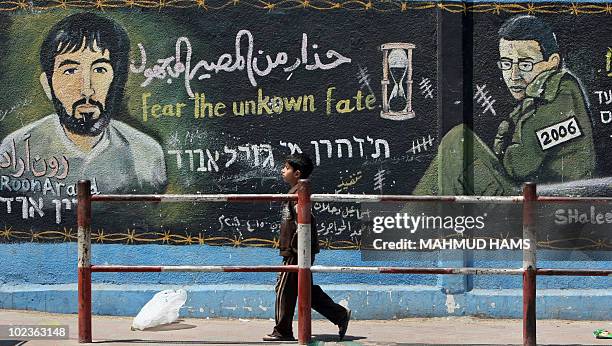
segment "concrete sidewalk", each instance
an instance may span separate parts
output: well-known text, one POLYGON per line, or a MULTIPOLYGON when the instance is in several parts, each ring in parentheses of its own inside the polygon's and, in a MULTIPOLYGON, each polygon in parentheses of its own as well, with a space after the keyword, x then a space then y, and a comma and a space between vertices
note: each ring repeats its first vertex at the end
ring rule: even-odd
MULTIPOLYGON (((312 325, 313 337, 313 345, 390 345, 413 344, 492 344, 497 345, 522 344, 522 320, 482 319, 470 317, 451 317, 447 318, 417 318, 385 321, 375 320, 359 320, 351 321, 345 342, 337 343, 337 327, 327 321, 314 320, 312 325)), ((174 324, 146 331, 130 331, 132 318, 108 316, 93 316, 93 337, 96 345, 293 345, 298 343, 262 342, 262 336, 271 331, 274 323, 269 320, 247 320, 203 319, 185 318, 174 324)), ((540 320, 537 325, 538 330, 537 337, 538 344, 555 345, 612 345, 612 340, 598 340, 593 337, 592 332, 598 328, 612 329, 612 321, 586 321, 540 320)), ((28 311, 0 310, 0 324, 44 324, 49 325, 68 324, 70 329, 70 339, 61 341, 35 340, 24 342, 0 341, 0 346, 11 345, 78 345, 77 336, 77 316, 70 314, 54 314, 28 311)), ((294 331, 297 337, 297 323, 294 323, 294 331)))

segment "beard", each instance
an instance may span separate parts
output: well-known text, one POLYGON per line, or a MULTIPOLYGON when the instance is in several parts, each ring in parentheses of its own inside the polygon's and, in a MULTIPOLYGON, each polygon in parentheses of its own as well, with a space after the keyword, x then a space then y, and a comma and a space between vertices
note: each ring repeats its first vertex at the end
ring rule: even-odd
POLYGON ((75 134, 89 136, 96 136, 102 133, 109 125, 111 117, 111 111, 100 102, 90 99, 89 101, 84 98, 77 101, 72 105, 72 115, 68 114, 65 107, 57 98, 53 93, 52 97, 55 110, 59 117, 60 123, 69 131, 75 134), (94 119, 91 113, 81 113, 81 118, 75 118, 76 108, 80 105, 86 105, 88 104, 97 107, 100 111, 99 117, 94 119))

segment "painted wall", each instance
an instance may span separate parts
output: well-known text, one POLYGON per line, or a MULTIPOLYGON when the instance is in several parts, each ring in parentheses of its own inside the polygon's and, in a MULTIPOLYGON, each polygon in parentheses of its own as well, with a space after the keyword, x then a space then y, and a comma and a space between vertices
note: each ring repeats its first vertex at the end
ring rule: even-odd
MULTIPOLYGON (((288 189, 279 176, 286 155, 299 151, 314 158, 313 189, 316 193, 516 195, 525 180, 542 184, 541 193, 609 195, 611 102, 612 52, 608 40, 609 5, 594 3, 493 4, 368 2, 364 3, 230 3, 208 2, 162 3, 153 10, 141 2, 130 8, 52 8, 44 2, 21 6, 0 2, 0 80, 0 187, 1 307, 72 311, 74 284, 76 182, 84 177, 94 181, 92 193, 283 193, 288 189), (540 22, 550 27, 559 46, 549 51, 512 36, 543 31, 540 22), (93 23, 108 27, 90 39, 48 33, 93 23), (536 21, 519 22, 501 42, 497 32, 514 20, 516 13, 536 15, 536 21), (15 292, 31 292, 39 304, 31 306, 15 292), (23 274, 27 266, 39 268, 35 275, 23 274)), ((277 263, 279 204, 186 204, 103 204, 95 206, 92 236, 101 263, 228 263, 234 264, 277 263)), ((356 313, 359 318, 480 313, 496 317, 520 315, 511 303, 496 303, 507 308, 478 310, 475 306, 495 304, 493 289, 509 290, 504 302, 516 301, 521 280, 507 277, 449 277, 419 276, 377 277, 322 275, 322 283, 333 285, 336 298, 346 299, 348 282, 367 289, 385 305, 393 302, 384 293, 428 288, 416 300, 414 309, 383 312, 371 307, 356 313), (466 300, 455 310, 454 293, 466 300)), ((399 255, 398 261, 368 262, 359 257, 364 220, 376 213, 366 205, 314 202, 313 209, 322 249, 316 264, 520 266, 520 251, 449 255, 436 252, 399 255)), ((541 210, 542 229, 538 244, 550 266, 610 268, 612 210, 604 206, 556 205, 541 210)), ((113 275, 93 277, 117 295, 133 285, 150 285, 135 293, 142 301, 157 288, 179 283, 197 290, 233 291, 227 285, 238 282, 255 286, 251 294, 271 303, 263 288, 274 283, 274 275, 176 276, 113 275)), ((547 291, 541 317, 610 318, 609 312, 576 307, 569 297, 612 302, 610 278, 546 278, 539 287, 552 290, 569 288, 576 291, 547 291)), ((494 234, 520 227, 520 207, 489 211, 485 231, 494 234)), ((350 302, 351 307, 370 306, 361 292, 350 302)), ((125 310, 102 309, 97 312, 127 314, 137 309, 136 303, 125 310)), ((191 306, 205 306, 213 299, 204 294, 191 306)), ((228 315, 215 310, 200 316, 241 316, 237 311, 228 315)), ((453 237, 471 236, 453 229, 453 237)), ((406 207, 418 216, 422 210, 406 207)))

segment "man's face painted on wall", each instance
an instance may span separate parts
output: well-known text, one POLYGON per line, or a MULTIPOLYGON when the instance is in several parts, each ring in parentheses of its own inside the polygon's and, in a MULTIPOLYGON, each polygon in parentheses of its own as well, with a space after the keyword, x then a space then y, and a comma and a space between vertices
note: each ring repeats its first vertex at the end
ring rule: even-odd
POLYGON ((539 74, 545 71, 558 68, 559 58, 558 54, 552 54, 548 60, 544 60, 539 43, 533 40, 506 40, 502 38, 499 43, 500 59, 500 63, 508 66, 512 64, 509 69, 502 69, 503 78, 509 90, 515 99, 520 100, 525 99, 525 89, 539 74))
POLYGON ((55 57, 54 66, 51 83, 53 103, 63 125, 71 132, 78 134, 94 136, 99 134, 107 127, 110 120, 110 113, 106 104, 113 77, 113 69, 110 63, 110 54, 108 50, 102 51, 94 41, 93 50, 86 46, 74 52, 60 54, 55 57))

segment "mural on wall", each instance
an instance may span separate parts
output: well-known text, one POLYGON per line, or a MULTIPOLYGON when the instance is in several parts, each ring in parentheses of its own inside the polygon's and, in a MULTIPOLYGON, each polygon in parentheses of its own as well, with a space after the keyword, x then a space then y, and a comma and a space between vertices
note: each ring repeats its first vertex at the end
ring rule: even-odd
MULTIPOLYGON (((381 118, 382 45, 392 49, 390 68, 397 80, 390 99, 402 101, 398 111, 408 113, 417 97, 406 92, 413 75, 435 81, 435 65, 428 61, 436 53, 434 13, 415 21, 431 33, 420 45, 421 56, 405 51, 401 33, 381 35, 373 26, 384 18, 313 13, 303 17, 262 13, 254 15, 238 8, 213 15, 223 26, 211 27, 208 20, 187 11, 180 13, 109 13, 54 11, 39 12, 35 22, 28 11, 3 15, 1 29, 12 47, 27 46, 29 55, 39 57, 18 74, 16 57, 24 54, 11 47, 1 56, 3 76, 8 81, 17 81, 0 100, 5 112, 0 129, 2 142, 0 210, 3 214, 3 241, 58 241, 75 240, 76 181, 86 178, 92 179, 92 193, 283 193, 287 188, 279 177, 284 156, 300 151, 311 155, 316 165, 314 180, 317 191, 337 193, 408 193, 408 189, 401 183, 401 161, 386 164, 413 138, 405 137, 405 127, 385 128, 389 120, 381 118), (358 17, 366 20, 358 25, 364 36, 354 37, 325 29, 332 20, 352 30, 358 17)), ((94 207, 94 241, 136 243, 140 242, 274 245, 279 220, 279 205, 101 204, 94 207)), ((357 206, 315 204, 319 232, 335 246, 355 246, 361 230, 354 225, 364 216, 357 206)), ((419 146, 418 152, 433 148, 435 133, 415 140, 429 142, 419 146)), ((417 110, 435 109, 434 98, 428 98, 417 110)), ((397 25, 395 21, 385 24, 391 32, 397 25)), ((434 115, 426 122, 436 123, 434 115)))
MULTIPOLYGON (((499 30, 499 57, 497 64, 508 91, 516 101, 514 108, 499 124, 492 145, 488 145, 469 128, 462 124, 456 126, 445 134, 438 147, 438 154, 415 189, 415 194, 469 195, 517 195, 523 182, 532 181, 541 183, 569 181, 595 177, 596 155, 588 99, 579 79, 564 66, 555 34, 541 18, 528 15, 519 15, 506 20, 499 30), (452 160, 439 159, 440 156, 464 158, 452 160), (462 153, 463 149, 471 151, 469 156, 462 153), (468 149, 464 143, 469 143, 468 149)), ((478 86, 474 98, 484 106, 484 113, 490 112, 493 116, 497 115, 494 107, 495 101, 488 96, 484 86, 478 86)))
MULTIPOLYGON (((569 19, 586 32, 608 17, 533 16, 492 13, 472 14, 474 25, 473 76, 473 107, 469 121, 445 121, 462 116, 439 113, 438 64, 452 63, 438 60, 437 11, 450 11, 455 7, 388 11, 247 10, 237 7, 203 13, 190 9, 156 12, 138 11, 18 10, 0 15, 0 35, 7 42, 0 54, 0 76, 6 86, 0 96, 0 240, 5 241, 75 241, 76 181, 91 178, 93 193, 284 193, 287 189, 280 176, 284 156, 297 152, 308 153, 314 161, 313 188, 316 193, 517 195, 522 182, 561 183, 606 176, 605 146, 609 144, 609 98, 610 48, 602 38, 589 43, 602 60, 586 59, 579 51, 566 52, 565 48, 585 38, 573 38, 563 24, 569 19)), ((108 204, 95 205, 92 240, 98 242, 277 246, 280 204, 108 204)), ((350 203, 313 203, 322 248, 359 248, 361 233, 360 222, 371 211, 350 203)))
POLYGON ((147 135, 118 120, 128 73, 129 38, 123 28, 109 19, 90 13, 81 13, 66 17, 50 30, 40 49, 40 63, 43 71, 39 78, 43 90, 53 105, 55 112, 20 128, 3 138, 0 149, 5 161, 0 165, 7 174, 2 177, 17 178, 25 184, 31 182, 29 190, 35 192, 45 191, 51 178, 62 184, 68 195, 74 195, 75 187, 79 179, 86 177, 94 181, 94 189, 101 185, 106 193, 127 193, 137 191, 148 193, 159 193, 164 191, 167 183, 166 170, 163 151, 159 143, 147 135))

